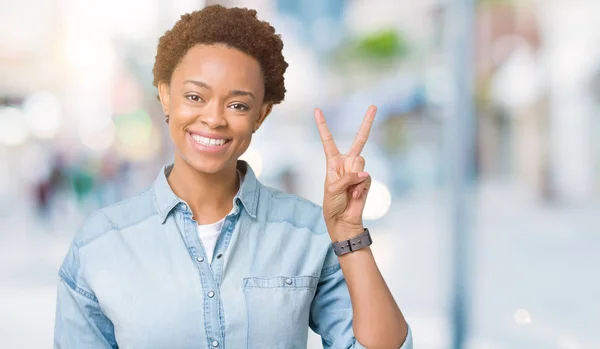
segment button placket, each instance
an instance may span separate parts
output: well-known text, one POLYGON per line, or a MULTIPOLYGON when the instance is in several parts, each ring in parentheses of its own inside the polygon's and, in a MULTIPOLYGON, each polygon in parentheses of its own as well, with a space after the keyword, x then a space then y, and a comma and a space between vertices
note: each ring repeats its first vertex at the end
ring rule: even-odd
POLYGON ((224 261, 224 252, 229 246, 230 240, 237 223, 238 225, 239 216, 234 215, 230 215, 226 217, 225 222, 222 228, 221 235, 217 244, 217 251, 215 251, 215 255, 216 259, 211 266, 214 273, 215 279, 218 285, 222 280, 223 267, 224 261))
MULTIPOLYGON (((182 219, 181 232, 192 262, 195 261, 202 290, 207 301, 203 313, 204 326, 215 329, 220 329, 220 319, 219 303, 212 300, 216 297, 216 292, 210 290, 217 289, 209 261, 206 259, 200 239, 197 232, 197 223, 192 217, 191 211, 184 212, 180 209, 180 214, 182 219)), ((216 338, 211 345, 216 348, 222 345, 217 339, 219 339, 219 331, 209 336, 216 338)), ((180 207, 183 209, 183 205, 180 207)))

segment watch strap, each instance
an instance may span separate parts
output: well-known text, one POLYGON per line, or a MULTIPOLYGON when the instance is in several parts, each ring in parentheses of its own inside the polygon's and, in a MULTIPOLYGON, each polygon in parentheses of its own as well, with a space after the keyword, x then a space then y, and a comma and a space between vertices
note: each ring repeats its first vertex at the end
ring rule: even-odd
POLYGON ((333 248, 336 255, 339 256, 361 249, 371 245, 372 241, 369 230, 365 228, 363 233, 357 236, 350 239, 338 242, 333 243, 333 248))

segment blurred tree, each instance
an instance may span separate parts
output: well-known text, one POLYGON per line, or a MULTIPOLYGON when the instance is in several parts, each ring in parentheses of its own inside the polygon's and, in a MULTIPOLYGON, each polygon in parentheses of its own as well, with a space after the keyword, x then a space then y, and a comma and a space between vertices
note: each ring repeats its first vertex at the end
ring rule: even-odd
POLYGON ((374 66, 380 67, 392 64, 407 56, 409 52, 409 47, 408 40, 396 29, 387 29, 381 31, 375 32, 361 37, 351 38, 341 45, 338 50, 334 51, 331 57, 331 60, 337 68, 342 68, 358 64, 365 67, 374 66))
POLYGON ((385 60, 389 59, 393 59, 404 56, 408 50, 406 40, 399 34, 397 30, 385 30, 359 39, 355 46, 355 50, 358 55, 367 59, 381 59, 385 60))

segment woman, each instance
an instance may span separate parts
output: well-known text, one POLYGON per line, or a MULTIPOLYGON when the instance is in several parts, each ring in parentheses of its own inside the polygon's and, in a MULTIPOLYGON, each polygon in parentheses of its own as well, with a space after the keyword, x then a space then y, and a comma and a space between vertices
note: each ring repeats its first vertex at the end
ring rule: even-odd
POLYGON ((361 216, 371 181, 360 153, 367 139, 376 108, 369 109, 351 151, 343 156, 337 149, 319 109, 314 113, 327 157, 327 171, 323 209, 313 203, 262 185, 246 162, 237 160, 249 146, 250 139, 285 93, 283 74, 287 66, 282 55, 283 42, 268 23, 257 20, 255 10, 212 6, 184 16, 160 39, 153 74, 175 149, 175 163, 164 167, 148 190, 128 200, 100 209, 85 220, 60 268, 55 333, 55 348, 306 348, 308 326, 321 336, 325 348, 412 348, 410 331, 375 263, 361 216))

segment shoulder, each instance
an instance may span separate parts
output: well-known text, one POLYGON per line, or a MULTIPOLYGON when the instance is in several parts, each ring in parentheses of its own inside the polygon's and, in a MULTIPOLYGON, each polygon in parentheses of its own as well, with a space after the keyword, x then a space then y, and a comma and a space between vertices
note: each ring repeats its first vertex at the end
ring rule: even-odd
POLYGON ((305 228, 310 230, 313 234, 322 235, 327 233, 325 223, 323 217, 322 207, 311 201, 294 194, 290 194, 274 188, 260 184, 261 190, 261 195, 260 206, 264 210, 267 222, 274 222, 287 223, 299 228, 305 228))
POLYGON ((118 232, 124 229, 135 225, 157 215, 157 211, 152 187, 137 195, 124 200, 96 210, 87 216, 82 223, 76 233, 60 268, 60 276, 67 281, 75 282, 78 278, 79 270, 81 264, 80 257, 81 251, 112 232, 118 232))
POLYGON ((152 188, 149 188, 142 193, 99 209, 91 213, 83 222, 75 237, 73 242, 77 247, 81 248, 91 243, 106 234, 112 231, 118 231, 137 224, 153 216, 158 214, 152 188))

